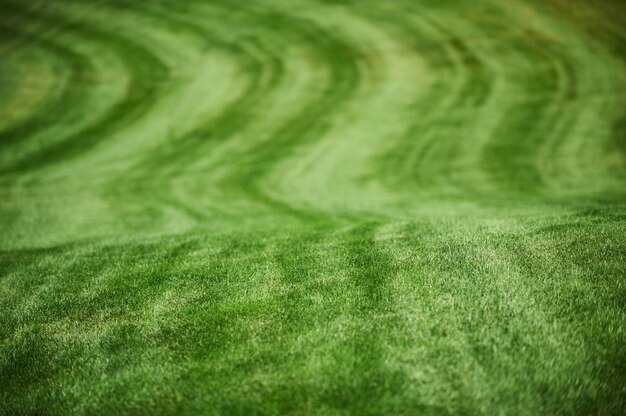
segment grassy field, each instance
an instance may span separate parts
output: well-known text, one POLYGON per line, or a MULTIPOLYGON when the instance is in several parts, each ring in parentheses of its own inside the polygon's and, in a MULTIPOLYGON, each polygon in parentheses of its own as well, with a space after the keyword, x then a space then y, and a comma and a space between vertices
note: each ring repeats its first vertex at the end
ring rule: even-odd
POLYGON ((0 415, 242 414, 399 415, 624 415, 626 405, 626 3, 620 0, 248 0, 28 0, 0 0, 0 415))

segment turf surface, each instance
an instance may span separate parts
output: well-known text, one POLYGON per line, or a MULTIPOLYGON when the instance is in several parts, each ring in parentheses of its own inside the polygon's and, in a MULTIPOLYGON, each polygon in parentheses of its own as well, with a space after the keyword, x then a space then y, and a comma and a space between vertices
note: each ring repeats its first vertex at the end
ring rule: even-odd
POLYGON ((0 0, 0 414, 304 414, 624 415, 626 397, 626 3, 619 0, 388 0, 138 1, 0 0))

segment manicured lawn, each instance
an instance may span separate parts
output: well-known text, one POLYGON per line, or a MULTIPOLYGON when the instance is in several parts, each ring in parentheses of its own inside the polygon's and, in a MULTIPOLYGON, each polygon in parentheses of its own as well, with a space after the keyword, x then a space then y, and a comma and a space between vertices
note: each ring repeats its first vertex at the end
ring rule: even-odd
POLYGON ((463 2, 448 0, 153 0, 0 0, 0 415, 83 414, 153 414, 624 415, 626 397, 626 3, 618 0, 480 0, 463 2))

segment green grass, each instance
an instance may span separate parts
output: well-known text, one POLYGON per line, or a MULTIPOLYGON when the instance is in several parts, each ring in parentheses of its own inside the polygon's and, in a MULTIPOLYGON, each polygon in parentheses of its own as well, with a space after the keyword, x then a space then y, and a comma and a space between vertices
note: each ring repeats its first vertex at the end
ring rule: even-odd
POLYGON ((466 2, 447 0, 258 0, 135 0, 0 0, 0 414, 157 414, 624 415, 626 397, 626 5, 620 0, 481 0, 466 2))

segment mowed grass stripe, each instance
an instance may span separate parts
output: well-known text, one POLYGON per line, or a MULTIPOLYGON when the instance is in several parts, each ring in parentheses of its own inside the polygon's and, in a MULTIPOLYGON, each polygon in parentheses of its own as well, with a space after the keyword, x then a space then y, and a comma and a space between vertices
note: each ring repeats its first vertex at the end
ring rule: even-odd
POLYGON ((624 6, 616 1, 515 0, 510 2, 394 1, 273 0, 253 2, 199 0, 142 2, 65 0, 55 2, 0 0, 0 401, 0 414, 564 414, 622 414, 625 402, 626 288, 624 91, 626 87, 624 6))

